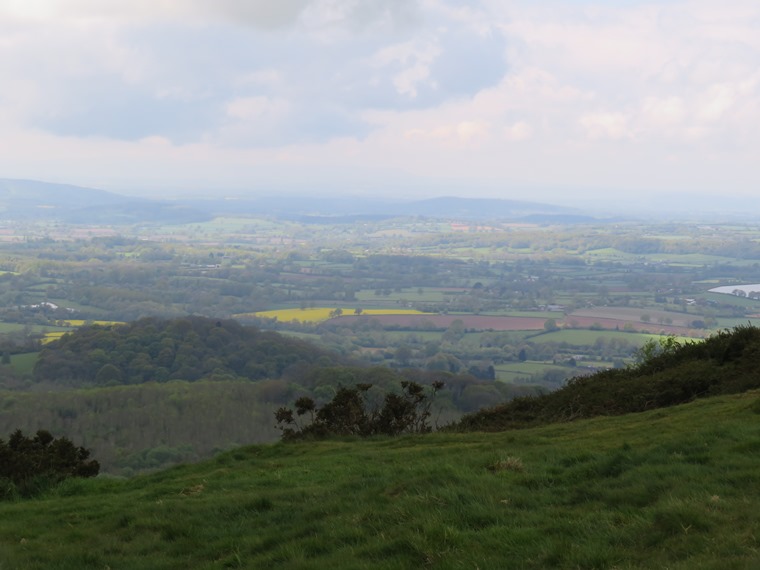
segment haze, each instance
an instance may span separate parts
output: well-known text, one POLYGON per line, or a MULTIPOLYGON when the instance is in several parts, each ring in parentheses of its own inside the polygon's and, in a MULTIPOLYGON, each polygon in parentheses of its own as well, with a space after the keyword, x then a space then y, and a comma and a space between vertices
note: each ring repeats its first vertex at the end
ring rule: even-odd
POLYGON ((148 196, 300 194, 426 197, 446 194, 565 202, 624 199, 654 203, 660 197, 718 196, 740 205, 758 187, 760 141, 760 4, 753 0, 737 0, 726 5, 705 1, 602 1, 290 0, 129 0, 4 0, 0 5, 0 172, 4 178, 29 178, 97 187, 126 194, 148 196))

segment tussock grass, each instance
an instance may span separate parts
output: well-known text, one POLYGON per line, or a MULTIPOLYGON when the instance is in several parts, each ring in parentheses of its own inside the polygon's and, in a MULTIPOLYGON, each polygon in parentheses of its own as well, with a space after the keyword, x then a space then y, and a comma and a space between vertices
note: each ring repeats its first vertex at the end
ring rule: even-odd
POLYGON ((739 569, 760 567, 760 451, 759 392, 720 397, 662 410, 500 433, 445 433, 395 439, 337 440, 239 448, 207 462, 128 479, 71 480, 37 500, 0 504, 0 568, 57 569, 320 568, 480 568, 739 569))

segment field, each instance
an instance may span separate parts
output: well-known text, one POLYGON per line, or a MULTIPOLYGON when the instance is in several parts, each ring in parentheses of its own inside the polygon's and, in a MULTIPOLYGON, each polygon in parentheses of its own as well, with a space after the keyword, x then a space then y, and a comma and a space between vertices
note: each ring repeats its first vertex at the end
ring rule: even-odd
POLYGON ((69 320, 64 320, 56 322, 59 326, 74 327, 80 327, 86 325, 113 326, 122 324, 126 324, 124 322, 118 321, 94 320, 90 321, 82 320, 73 319, 69 320))
POLYGON ((437 434, 396 439, 348 440, 240 448, 203 463, 125 480, 103 479, 71 481, 38 500, 0 503, 0 568, 78 570, 110 568, 163 570, 193 568, 333 568, 548 569, 747 569, 760 567, 760 480, 760 433, 758 393, 703 400, 676 408, 505 433, 437 434))
MULTIPOLYGON (((251 316, 262 318, 277 319, 278 321, 285 322, 297 321, 302 322, 321 322, 335 317, 336 308, 321 307, 319 308, 293 309, 281 309, 252 313, 249 315, 235 315, 239 317, 251 316)), ((386 315, 428 315, 418 310, 398 309, 391 310, 379 309, 367 309, 362 311, 362 315, 371 315, 375 316, 386 315)), ((354 314, 354 308, 341 308, 342 314, 354 314)))
POLYGON ((28 353, 13 355, 11 357, 11 365, 18 373, 27 374, 31 374, 32 370, 37 359, 38 353, 28 353))
POLYGON ((605 341, 612 339, 622 340, 638 346, 643 344, 650 339, 660 339, 661 335, 619 331, 599 330, 565 329, 546 333, 531 338, 535 342, 551 342, 566 343, 572 346, 580 347, 587 346, 592 346, 601 339, 605 341))
MULTIPOLYGON (((402 313, 388 314, 369 314, 385 326, 393 326, 424 329, 433 327, 441 329, 449 327, 455 321, 460 320, 465 328, 473 330, 514 331, 529 330, 540 330, 544 328, 545 319, 541 318, 521 317, 507 317, 480 315, 452 314, 445 315, 437 314, 402 313)), ((338 324, 352 324, 361 316, 345 315, 334 320, 338 324)))
POLYGON ((495 366, 496 375, 498 380, 506 382, 518 382, 528 380, 534 375, 541 374, 549 370, 559 370, 566 371, 567 367, 556 366, 551 363, 535 362, 514 362, 510 363, 500 364, 495 366))

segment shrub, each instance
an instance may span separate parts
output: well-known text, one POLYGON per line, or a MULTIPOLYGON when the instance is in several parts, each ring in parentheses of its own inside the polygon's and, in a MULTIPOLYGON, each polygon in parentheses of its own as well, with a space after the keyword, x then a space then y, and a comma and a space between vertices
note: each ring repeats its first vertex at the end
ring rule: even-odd
POLYGON ((433 430, 429 422, 431 414, 432 398, 443 386, 443 382, 435 381, 427 391, 422 385, 412 381, 401 381, 401 394, 391 393, 386 394, 381 407, 371 408, 367 401, 367 394, 372 385, 368 383, 358 384, 352 388, 340 386, 331 401, 319 408, 311 398, 302 397, 295 401, 295 410, 283 407, 277 410, 275 416, 284 441, 309 437, 326 437, 336 435, 353 435, 364 437, 375 435, 400 435, 406 433, 427 433, 433 430), (300 418, 309 413, 309 422, 302 425, 300 418))
POLYGON ((47 431, 39 430, 33 438, 24 435, 20 429, 11 434, 7 443, 0 439, 0 498, 28 497, 37 494, 69 477, 92 477, 98 474, 100 466, 97 461, 89 459, 90 451, 82 447, 77 447, 68 439, 64 437, 56 439, 47 431))

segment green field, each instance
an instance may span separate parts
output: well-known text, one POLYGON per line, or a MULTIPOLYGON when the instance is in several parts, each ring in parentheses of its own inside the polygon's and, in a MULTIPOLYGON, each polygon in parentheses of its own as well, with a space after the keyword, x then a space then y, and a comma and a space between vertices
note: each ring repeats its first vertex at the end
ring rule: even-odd
POLYGON ((27 374, 31 374, 39 353, 37 351, 32 353, 28 353, 13 355, 11 357, 11 365, 18 373, 27 374))
POLYGON ((649 339, 658 339, 661 335, 634 333, 630 333, 619 331, 574 329, 566 329, 553 332, 540 334, 529 339, 536 343, 549 342, 566 343, 570 345, 580 347, 592 345, 600 338, 607 340, 614 338, 620 340, 625 340, 635 345, 641 345, 649 339))
POLYGON ((39 499, 0 503, 0 567, 12 569, 92 569, 335 568, 548 569, 747 569, 760 567, 760 431, 758 393, 704 400, 671 409, 504 433, 437 434, 396 439, 346 440, 240 448, 208 462, 130 479, 71 480, 39 499))
POLYGON ((511 382, 518 380, 524 380, 529 378, 534 375, 539 375, 549 370, 556 369, 567 371, 569 367, 558 366, 551 363, 525 361, 527 362, 519 362, 500 364, 494 367, 497 374, 497 378, 502 381, 511 382))
POLYGON ((414 303, 417 302, 443 302, 446 295, 453 294, 437 288, 423 287, 419 288, 410 288, 404 289, 399 292, 395 291, 391 291, 389 295, 377 295, 375 290, 362 290, 355 293, 356 299, 363 303, 371 303, 376 302, 391 301, 395 302, 403 300, 414 303))

